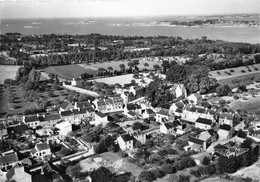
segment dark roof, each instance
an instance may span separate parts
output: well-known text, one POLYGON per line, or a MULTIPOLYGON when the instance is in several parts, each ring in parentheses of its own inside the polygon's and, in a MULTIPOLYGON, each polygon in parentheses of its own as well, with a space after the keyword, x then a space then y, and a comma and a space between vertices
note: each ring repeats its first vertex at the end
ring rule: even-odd
POLYGON ((175 103, 176 107, 181 108, 181 109, 185 106, 183 102, 179 101, 175 103))
POLYGON ((57 120, 61 119, 61 118, 60 114, 54 114, 50 115, 45 115, 45 119, 44 120, 48 121, 53 120, 57 120))
POLYGON ((133 136, 132 136, 128 134, 123 134, 125 135, 121 135, 122 138, 125 142, 130 141, 134 139, 133 136))
POLYGON ((139 115, 137 113, 131 110, 127 113, 130 115, 133 116, 139 115))
POLYGON ((207 114, 214 115, 217 113, 213 110, 209 110, 208 109, 207 114))
POLYGON ((81 114, 85 114, 86 112, 86 108, 83 108, 79 110, 78 109, 74 110, 73 111, 74 114, 76 115, 81 114))
POLYGON ((188 110, 192 112, 205 113, 206 111, 206 109, 202 108, 194 107, 192 107, 188 110))
POLYGON ((216 130, 215 132, 214 129, 210 129, 208 130, 207 130, 212 137, 214 134, 216 134, 216 130))
POLYGON ((18 162, 19 161, 18 157, 16 153, 17 152, 13 152, 13 153, 3 156, 0 157, 0 165, 2 165, 7 163, 11 164, 9 163, 18 162))
POLYGON ((60 106, 62 109, 66 109, 70 104, 72 107, 72 104, 66 100, 64 100, 64 101, 60 106))
POLYGON ((227 113, 221 113, 219 116, 220 119, 226 119, 224 118, 231 120, 233 120, 233 114, 227 113))
POLYGON ((70 111, 62 111, 61 114, 62 118, 64 116, 69 116, 73 115, 73 112, 69 110, 70 111))
POLYGON ((175 126, 181 126, 183 124, 178 120, 174 120, 173 123, 175 126))
POLYGON ((87 101, 83 101, 85 102, 77 102, 77 107, 81 108, 85 108, 92 107, 92 105, 87 101))
POLYGON ((25 120, 24 120, 26 123, 31 122, 40 121, 38 116, 34 115, 32 116, 25 116, 25 120))
POLYGON ((181 108, 177 108, 175 111, 175 112, 182 113, 182 109, 181 108))
POLYGON ((23 125, 19 125, 13 126, 8 128, 8 133, 12 131, 15 133, 19 133, 17 134, 22 133, 26 131, 30 129, 29 128, 27 125, 21 124, 23 125))
POLYGON ((174 128, 175 127, 174 123, 168 122, 166 123, 164 123, 164 124, 167 129, 174 128))
POLYGON ((100 112, 96 112, 97 115, 102 118, 106 117, 106 115, 104 113, 100 112))
POLYGON ((3 121, 0 121, 0 130, 5 129, 6 129, 6 126, 3 121))
POLYGON ((189 140, 190 142, 195 143, 201 145, 205 142, 204 141, 200 139, 194 137, 190 137, 189 140))
POLYGON ((158 114, 168 116, 169 116, 169 110, 167 109, 162 109, 158 112, 156 113, 158 114))
POLYGON ((95 110, 91 107, 89 107, 85 109, 87 110, 85 111, 90 112, 94 112, 95 110))
POLYGON ((36 144, 36 146, 38 150, 39 151, 43 150, 50 149, 49 145, 48 144, 44 142, 45 143, 40 143, 36 144))
POLYGON ((226 124, 222 124, 224 125, 220 125, 220 129, 224 130, 229 131, 231 130, 231 126, 226 124))
POLYGON ((150 109, 147 109, 147 113, 150 114, 154 114, 155 113, 152 109, 148 108, 150 109))
POLYGON ((198 123, 209 125, 213 124, 212 123, 212 120, 203 118, 199 118, 195 121, 198 123))

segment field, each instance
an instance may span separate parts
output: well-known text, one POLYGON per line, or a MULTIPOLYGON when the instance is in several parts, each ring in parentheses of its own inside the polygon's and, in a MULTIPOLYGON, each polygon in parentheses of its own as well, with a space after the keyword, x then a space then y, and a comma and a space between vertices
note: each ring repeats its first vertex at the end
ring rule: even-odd
MULTIPOLYGON (((124 84, 128 84, 132 82, 130 81, 134 79, 137 83, 138 83, 142 80, 140 79, 135 79, 133 77, 134 74, 125 74, 127 75, 113 76, 115 77, 99 78, 95 79, 95 81, 99 82, 103 82, 107 84, 114 84, 118 83, 123 86, 124 84)), ((151 79, 146 77, 147 76, 144 76, 144 79, 146 83, 150 83, 152 81, 151 79)), ((147 75, 148 74, 144 74, 142 75, 147 75)))
POLYGON ((260 64, 254 64, 256 65, 245 66, 234 68, 230 68, 221 70, 211 71, 208 73, 212 76, 211 77, 215 78, 219 81, 223 83, 232 83, 232 80, 239 79, 243 79, 249 77, 255 76, 260 76, 260 64), (243 70, 244 70, 244 73, 240 72, 243 70))
POLYGON ((255 98, 251 98, 247 100, 240 100, 242 99, 236 100, 230 103, 230 105, 229 105, 231 109, 236 110, 238 109, 243 110, 247 110, 247 111, 256 113, 260 112, 260 96, 256 96, 255 98))
POLYGON ((62 66, 53 66, 45 68, 44 70, 47 74, 52 73, 56 74, 57 75, 62 78, 67 79, 77 78, 83 73, 87 72, 94 75, 96 74, 97 70, 94 70, 90 68, 85 68, 81 66, 77 65, 64 65, 62 66))
MULTIPOLYGON (((112 67, 114 71, 115 70, 118 70, 119 72, 120 68, 119 65, 122 64, 126 65, 125 66, 125 68, 129 68, 127 64, 129 62, 126 60, 123 60, 119 61, 114 61, 101 63, 91 64, 84 64, 70 65, 56 66, 52 66, 44 69, 43 72, 44 70, 47 74, 52 73, 56 74, 57 75, 62 78, 67 79, 78 78, 81 74, 86 72, 95 76, 96 76, 97 73, 99 68, 102 68, 107 69, 108 67, 112 67)), ((139 70, 143 70, 145 67, 144 68, 144 63, 148 63, 149 65, 150 66, 146 68, 149 69, 154 69, 153 66, 154 65, 156 64, 161 65, 161 62, 157 61, 150 61, 143 59, 141 59, 139 60, 140 64, 138 65, 139 69, 139 70)))
MULTIPOLYGON (((125 60, 121 60, 119 61, 115 61, 100 63, 92 64, 86 65, 88 64, 80 64, 80 66, 81 66, 88 69, 90 68, 98 70, 98 68, 102 68, 107 69, 108 67, 112 67, 114 70, 118 70, 119 72, 120 68, 119 65, 122 64, 124 64, 127 69, 128 67, 127 63, 130 61, 125 60)), ((152 67, 156 64, 159 64, 157 65, 161 66, 161 62, 157 61, 149 61, 145 59, 139 59, 139 63, 140 63, 138 66, 140 71, 141 70, 145 69, 144 64, 147 63, 148 63, 149 67, 146 68, 148 69, 155 69, 152 67)))
POLYGON ((16 75, 16 73, 18 69, 21 66, 14 66, 0 65, 0 84, 3 84, 4 80, 9 78, 10 79, 14 79, 16 75))

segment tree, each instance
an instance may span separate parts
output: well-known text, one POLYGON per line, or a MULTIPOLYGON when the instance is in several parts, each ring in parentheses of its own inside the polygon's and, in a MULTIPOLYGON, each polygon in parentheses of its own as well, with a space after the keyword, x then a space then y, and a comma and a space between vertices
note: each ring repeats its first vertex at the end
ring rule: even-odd
POLYGON ((85 178, 88 174, 82 172, 82 168, 80 164, 78 163, 79 164, 69 166, 67 167, 66 172, 68 175, 74 179, 79 179, 81 180, 85 178))
POLYGON ((110 65, 107 69, 112 75, 113 73, 113 69, 110 65))
POLYGON ((140 181, 144 182, 149 181, 153 181, 155 178, 152 172, 153 171, 142 171, 139 176, 140 177, 138 177, 140 181))
POLYGON ((170 67, 166 73, 166 78, 167 80, 172 82, 173 83, 184 83, 185 79, 186 81, 187 74, 186 70, 186 66, 182 65, 177 65, 179 64, 175 65, 174 65, 170 67))
POLYGON ((208 157, 204 157, 202 163, 203 165, 207 165, 210 164, 210 159, 208 157))
POLYGON ((121 70, 121 73, 125 72, 125 65, 124 64, 120 64, 119 66, 121 70))
POLYGON ((154 64, 156 65, 153 65, 153 67, 157 72, 160 68, 161 67, 157 64, 154 64))
MULTIPOLYGON (((163 69, 163 74, 165 74, 167 70, 168 68, 169 70, 170 65, 169 61, 164 60, 162 63, 162 65, 161 65, 163 69)), ((177 64, 177 63, 176 62, 176 64, 177 64)))
POLYGON ((144 64, 145 69, 146 71, 148 66, 149 68, 149 65, 146 61, 144 64))
POLYGON ((231 89, 229 85, 225 84, 223 84, 219 85, 216 89, 216 91, 219 96, 227 96, 231 91, 231 89))
POLYGON ((90 177, 91 177, 93 182, 112 182, 114 177, 112 172, 110 170, 103 166, 99 167, 99 168, 94 170, 90 173, 90 177))

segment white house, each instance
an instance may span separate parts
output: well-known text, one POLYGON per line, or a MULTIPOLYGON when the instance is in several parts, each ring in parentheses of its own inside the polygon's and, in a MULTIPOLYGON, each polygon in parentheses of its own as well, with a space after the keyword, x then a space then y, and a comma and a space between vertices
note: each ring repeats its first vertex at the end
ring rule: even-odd
POLYGON ((54 134, 53 130, 48 128, 42 128, 44 129, 39 129, 35 131, 39 136, 50 136, 54 134))
POLYGON ((178 102, 173 103, 170 108, 170 110, 169 108, 170 112, 169 110, 170 114, 173 113, 175 113, 177 109, 182 109, 186 106, 185 105, 182 101, 178 101, 178 102))
POLYGON ((51 155, 51 152, 50 147, 47 143, 43 142, 45 143, 37 143, 35 147, 31 150, 31 155, 34 157, 39 157, 43 158, 43 157, 51 155))
POLYGON ((93 124, 97 126, 97 125, 102 124, 103 126, 107 124, 108 123, 108 119, 107 115, 101 112, 96 112, 95 115, 95 120, 89 123, 92 124, 93 124))
POLYGON ((95 110, 105 113, 118 112, 123 112, 124 110, 124 100, 120 97, 110 97, 112 98, 104 99, 95 99, 93 102, 93 103, 95 106, 95 110))
POLYGON ((67 136, 72 130, 72 124, 68 121, 61 121, 57 123, 55 127, 58 129, 59 129, 59 135, 63 136, 67 136))
POLYGON ((143 113, 143 118, 148 118, 156 116, 156 113, 150 108, 146 109, 145 110, 143 113))
POLYGON ((229 125, 232 127, 233 127, 234 115, 235 114, 229 113, 220 113, 219 118, 219 124, 222 125, 224 124, 229 125))
POLYGON ((7 128, 4 122, 5 121, 0 121, 0 140, 2 140, 6 135, 7 137, 8 132, 7 134, 7 128))
POLYGON ((160 111, 156 113, 156 121, 162 123, 168 120, 168 119, 170 115, 169 114, 169 110, 167 109, 161 109, 160 111))
POLYGON ((166 134, 175 134, 176 133, 176 129, 174 124, 170 122, 166 122, 168 123, 162 123, 160 126, 160 132, 166 134))
POLYGON ((23 120, 24 124, 26 124, 28 127, 33 128, 37 128, 35 127, 40 126, 40 119, 38 115, 34 115, 30 116, 23 116, 23 120))
POLYGON ((178 84, 175 90, 175 94, 176 98, 182 97, 186 98, 187 96, 187 92, 185 87, 184 84, 178 84))
POLYGON ((222 141, 227 140, 231 138, 233 133, 232 127, 230 125, 224 124, 222 125, 220 125, 220 127, 217 133, 218 133, 219 139, 217 140, 222 141))
POLYGON ((132 136, 129 134, 123 134, 125 135, 120 135, 117 139, 117 141, 121 150, 133 150, 134 147, 133 146, 134 139, 133 136, 132 136))
POLYGON ((43 116, 39 117, 40 121, 39 125, 43 127, 53 127, 55 126, 57 122, 61 120, 61 117, 59 113, 55 114, 47 115, 41 115, 43 116))
POLYGON ((215 115, 216 115, 215 111, 207 109, 201 107, 197 107, 193 106, 194 107, 186 108, 183 110, 182 111, 181 115, 182 119, 183 119, 187 120, 191 122, 195 122, 199 117, 202 118, 208 119, 215 120, 215 115))
POLYGON ((199 152, 206 150, 207 147, 206 142, 200 139, 193 137, 191 137, 188 139, 188 143, 189 145, 185 147, 185 150, 193 150, 199 152))
POLYGON ((201 103, 202 99, 202 97, 200 93, 194 93, 190 95, 189 94, 188 99, 189 101, 196 105, 200 103, 201 103))
POLYGON ((207 130, 211 129, 211 125, 213 124, 212 120, 208 119, 202 118, 199 117, 195 122, 195 127, 198 128, 205 130, 207 130))

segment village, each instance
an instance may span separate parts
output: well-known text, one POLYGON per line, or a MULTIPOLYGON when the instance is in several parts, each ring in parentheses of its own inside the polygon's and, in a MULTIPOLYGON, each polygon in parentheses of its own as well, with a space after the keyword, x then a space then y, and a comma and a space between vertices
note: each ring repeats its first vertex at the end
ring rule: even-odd
MULTIPOLYGON (((170 102, 170 108, 153 107, 146 96, 136 93, 148 85, 141 82, 128 85, 123 87, 119 86, 112 90, 113 94, 101 96, 95 92, 76 87, 85 81, 80 78, 64 81, 61 86, 65 89, 73 90, 78 93, 89 95, 93 98, 82 101, 69 101, 65 99, 57 108, 54 113, 48 111, 32 114, 14 116, 1 120, 0 127, 1 152, 0 159, 0 181, 18 181, 29 182, 37 180, 48 181, 97 181, 98 177, 93 173, 99 170, 107 171, 101 167, 109 168, 110 180, 112 173, 114 181, 150 181, 161 179, 172 174, 178 174, 177 179, 181 181, 194 181, 203 179, 216 173, 216 166, 224 167, 218 173, 229 172, 235 172, 239 167, 248 166, 258 159, 258 143, 257 132, 260 128, 258 122, 246 123, 243 117, 236 111, 223 109, 223 103, 214 103, 214 95, 195 93, 188 95, 185 86, 179 83, 173 84, 165 82, 170 88, 171 94, 175 96, 170 102), (219 161, 241 159, 241 164, 237 164, 231 169, 219 161), (181 171, 189 171, 190 176, 181 171), (86 170, 89 174, 83 174, 86 170), (255 133, 250 132, 248 127, 255 133)), ((164 81, 164 75, 155 71, 155 76, 164 81)))

